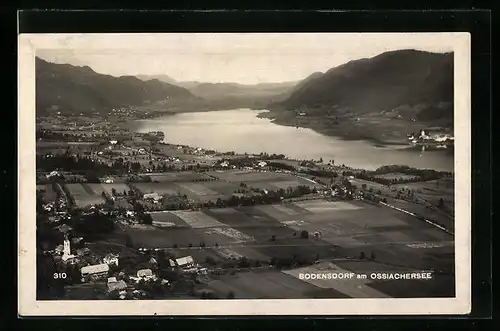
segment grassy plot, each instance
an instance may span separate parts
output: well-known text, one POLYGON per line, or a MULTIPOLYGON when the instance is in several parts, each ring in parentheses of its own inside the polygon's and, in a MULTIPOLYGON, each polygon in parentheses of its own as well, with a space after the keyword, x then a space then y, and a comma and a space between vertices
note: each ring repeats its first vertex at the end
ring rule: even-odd
POLYGON ((207 180, 211 178, 204 173, 200 173, 189 171, 182 171, 184 172, 160 173, 151 173, 143 174, 150 177, 152 181, 156 182, 189 182, 201 180, 207 180))
POLYGON ((390 180, 397 179, 408 180, 416 178, 418 176, 403 174, 405 173, 389 173, 385 174, 382 174, 374 176, 377 178, 387 179, 390 180))
POLYGON ((267 299, 290 298, 306 298, 311 297, 305 294, 321 290, 314 286, 296 279, 288 275, 275 271, 268 271, 264 272, 259 271, 255 272, 245 272, 234 275, 225 275, 207 284, 221 296, 228 295, 226 294, 232 291, 237 299, 267 299))
POLYGON ((153 225, 163 227, 184 227, 189 228, 190 226, 179 217, 172 213, 173 212, 166 211, 163 211, 159 212, 151 212, 150 214, 152 217, 153 221, 153 225))
POLYGON ((185 194, 181 189, 181 188, 173 183, 168 182, 156 183, 153 182, 149 183, 144 183, 132 183, 140 192, 144 194, 153 193, 157 193, 161 195, 165 194, 170 195, 185 194))
POLYGON ((115 190, 117 194, 123 194, 124 191, 128 192, 130 190, 129 186, 124 183, 115 183, 107 184, 104 183, 100 184, 103 190, 110 195, 112 194, 113 189, 115 190))
POLYGON ((101 196, 102 192, 95 192, 91 186, 93 184, 79 183, 75 184, 65 184, 70 193, 74 200, 76 205, 79 207, 85 207, 92 204, 99 204, 104 202, 106 200, 101 196))
POLYGON ((174 246, 187 247, 190 245, 197 248, 204 238, 191 229, 181 228, 175 228, 161 229, 153 227, 147 228, 136 228, 130 227, 126 230, 130 237, 134 247, 139 248, 139 247, 148 248, 173 248, 174 246))

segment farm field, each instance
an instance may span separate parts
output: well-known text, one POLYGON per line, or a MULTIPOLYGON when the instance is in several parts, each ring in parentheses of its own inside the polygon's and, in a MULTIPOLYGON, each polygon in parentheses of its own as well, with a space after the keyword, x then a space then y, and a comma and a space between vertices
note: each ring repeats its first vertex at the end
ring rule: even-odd
POLYGON ((103 193, 99 189, 101 184, 95 184, 77 183, 75 184, 65 184, 75 202, 78 207, 85 207, 94 204, 99 204, 105 201, 101 194, 103 193))
POLYGON ((337 292, 329 290, 324 290, 288 275, 274 270, 269 271, 256 271, 244 272, 233 275, 226 275, 218 277, 207 285, 222 296, 230 292, 234 293, 236 299, 266 299, 289 298, 312 298, 321 296, 321 292, 331 298, 343 298, 345 296, 337 292))
POLYGON ((414 190, 419 198, 428 202, 435 205, 438 203, 440 198, 443 198, 445 206, 452 215, 454 214, 454 182, 451 180, 434 180, 434 181, 399 184, 392 186, 399 189, 403 188, 406 190, 414 190))
POLYGON ((148 183, 138 182, 133 184, 136 188, 140 190, 143 194, 156 192, 161 195, 177 195, 179 194, 188 196, 190 199, 201 202, 211 201, 215 202, 218 198, 222 199, 226 199, 230 197, 236 189, 236 186, 229 183, 201 182, 154 182, 148 183))
POLYGON ((145 183, 141 182, 137 182, 130 185, 135 186, 142 194, 153 193, 157 193, 161 195, 171 195, 184 194, 178 186, 173 183, 166 182, 162 183, 157 183, 151 182, 145 183))
POLYGON ((107 194, 111 196, 112 194, 112 190, 115 189, 118 195, 119 194, 123 194, 124 190, 128 192, 130 190, 129 186, 124 183, 109 183, 111 184, 103 183, 91 183, 87 184, 93 191, 101 195, 103 191, 107 193, 107 194))
POLYGON ((211 171, 206 173, 211 176, 225 181, 238 183, 243 182, 248 183, 264 181, 282 181, 286 180, 295 179, 294 176, 282 173, 272 172, 266 171, 244 170, 227 170, 223 171, 211 171))
MULTIPOLYGON (((311 271, 321 268, 358 273, 400 271, 416 271, 429 270, 442 277, 454 274, 454 241, 453 236, 411 216, 389 208, 360 201, 338 201, 311 200, 287 204, 229 208, 216 208, 200 211, 177 211, 152 213, 154 224, 162 227, 147 226, 127 229, 135 247, 164 248, 173 249, 183 255, 197 256, 201 263, 209 255, 217 261, 236 259, 243 257, 253 260, 268 261, 274 258, 309 262, 311 271), (301 231, 307 231, 309 238, 301 238, 301 231), (318 259, 320 264, 311 264, 318 259), (200 243, 206 246, 200 248, 200 243)), ((274 292, 291 297, 327 296, 324 291, 333 291, 338 296, 373 297, 386 297, 395 294, 384 283, 380 285, 345 283, 326 283, 308 284, 315 288, 299 294, 277 289, 266 291, 270 298, 274 292)), ((235 280, 233 286, 229 279, 229 290, 242 297, 262 297, 263 293, 249 292, 244 281, 232 275, 235 280)), ((429 295, 437 291, 437 281, 432 280, 422 284, 412 281, 407 284, 419 289, 427 283, 429 295)), ((295 277, 306 269, 296 268, 282 271, 289 277, 295 277)), ((216 282, 213 288, 218 291, 228 290, 221 284, 216 282)), ((263 278, 262 283, 271 284, 263 278)))
POLYGON ((151 177, 152 181, 155 182, 189 182, 199 180, 210 180, 211 178, 203 173, 199 173, 188 171, 181 172, 175 172, 155 173, 151 173, 139 174, 144 175, 151 177))
POLYGON ((408 180, 416 178, 418 176, 403 174, 405 173, 389 173, 385 174, 382 174, 374 176, 377 178, 392 180, 397 179, 408 180))

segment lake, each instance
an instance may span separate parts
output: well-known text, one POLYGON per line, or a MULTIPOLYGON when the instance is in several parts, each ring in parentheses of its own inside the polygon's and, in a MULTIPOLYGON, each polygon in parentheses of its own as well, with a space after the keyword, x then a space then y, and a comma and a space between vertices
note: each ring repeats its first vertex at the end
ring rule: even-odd
POLYGON ((408 146, 391 146, 381 147, 367 141, 354 141, 323 135, 310 129, 281 126, 273 123, 268 119, 257 118, 261 110, 237 109, 217 111, 182 113, 151 119, 134 121, 131 125, 131 129, 138 132, 161 131, 165 132, 165 142, 217 150, 221 152, 232 151, 239 153, 258 153, 263 152, 281 154, 297 159, 317 159, 322 158, 326 162, 331 159, 335 160, 335 164, 344 164, 353 168, 374 169, 383 165, 395 164, 444 171, 454 171, 454 161, 452 156, 443 151, 423 151, 408 148, 408 146))

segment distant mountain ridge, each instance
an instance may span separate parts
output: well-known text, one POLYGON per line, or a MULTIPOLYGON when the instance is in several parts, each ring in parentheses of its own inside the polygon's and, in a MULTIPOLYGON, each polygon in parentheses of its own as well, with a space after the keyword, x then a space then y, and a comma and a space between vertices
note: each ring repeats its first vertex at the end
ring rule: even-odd
POLYGON ((176 85, 190 90, 193 94, 208 100, 220 100, 224 98, 267 98, 280 95, 285 93, 298 83, 297 81, 270 83, 244 84, 231 82, 215 83, 195 81, 177 81, 169 76, 167 75, 138 75, 137 77, 143 80, 147 80, 155 78, 161 81, 176 85))
POLYGON ((186 89, 154 79, 143 81, 133 76, 126 76, 116 77, 97 73, 87 66, 81 67, 65 64, 54 64, 36 57, 36 104, 38 112, 58 110, 62 112, 80 112, 84 113, 105 110, 117 107, 139 105, 161 101, 183 101, 200 99, 186 89))
POLYGON ((402 111, 405 115, 425 121, 433 121, 440 120, 450 126, 453 120, 454 74, 454 58, 453 53, 432 53, 414 50, 401 50, 383 53, 372 58, 351 61, 342 65, 332 68, 323 74, 315 73, 299 83, 285 100, 269 105, 272 110, 302 110, 319 115, 328 115, 352 112, 353 116, 374 113, 397 111, 402 111))

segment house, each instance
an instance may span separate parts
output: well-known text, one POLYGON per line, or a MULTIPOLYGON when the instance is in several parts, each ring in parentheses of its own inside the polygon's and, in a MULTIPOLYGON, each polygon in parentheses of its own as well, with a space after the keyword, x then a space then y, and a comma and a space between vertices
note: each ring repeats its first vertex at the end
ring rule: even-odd
POLYGON ((115 140, 111 140, 110 143, 112 145, 116 145, 117 143, 117 141, 115 140))
POLYGON ((114 182, 114 180, 112 179, 107 179, 106 178, 105 183, 110 184, 114 182))
POLYGON ((154 192, 155 193, 148 193, 143 195, 143 199, 148 200, 152 200, 156 202, 160 201, 163 198, 158 193, 154 192))
POLYGON ((113 265, 118 266, 119 260, 119 255, 111 254, 111 253, 107 255, 103 258, 103 263, 104 263, 108 265, 113 265))
POLYGON ((96 265, 92 265, 86 266, 81 268, 82 282, 101 279, 107 277, 109 270, 109 266, 106 264, 100 264, 96 265))
POLYGON ((224 162, 220 163, 220 166, 223 167, 228 167, 229 166, 229 162, 227 161, 222 161, 224 162))
POLYGON ((260 167, 264 167, 267 166, 267 163, 264 161, 262 161, 258 163, 259 168, 260 167))
POLYGON ((108 292, 111 292, 115 290, 121 291, 126 289, 127 288, 127 284, 123 280, 117 281, 115 277, 115 281, 109 282, 109 278, 108 281, 108 285, 107 283, 108 288, 108 292))
POLYGON ((190 256, 185 256, 187 257, 177 258, 175 261, 177 265, 178 266, 182 268, 191 268, 195 266, 195 262, 193 258, 190 256))
POLYGON ((58 176, 60 175, 58 171, 53 171, 51 172, 45 177, 49 178, 53 177, 58 176))
POLYGON ((151 280, 156 278, 153 274, 151 269, 142 269, 137 271, 137 277, 138 279, 147 280, 151 280))

